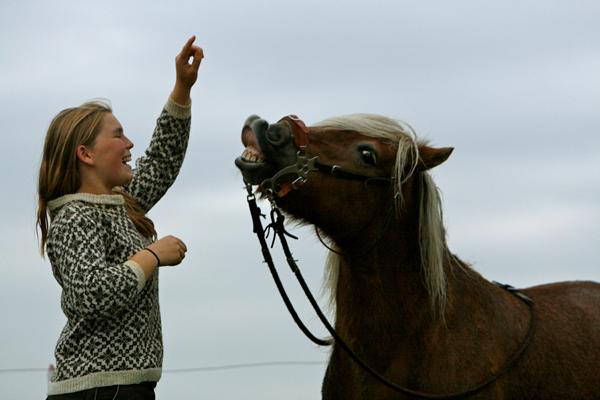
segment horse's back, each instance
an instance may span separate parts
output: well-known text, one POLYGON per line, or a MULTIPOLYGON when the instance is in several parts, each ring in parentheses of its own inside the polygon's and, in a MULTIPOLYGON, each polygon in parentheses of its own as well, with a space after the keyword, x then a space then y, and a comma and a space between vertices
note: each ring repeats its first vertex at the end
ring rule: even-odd
POLYGON ((598 398, 600 391, 600 380, 597 376, 600 365, 600 315, 600 283, 585 281, 573 281, 548 284, 532 287, 521 291, 533 299, 534 304, 533 309, 536 316, 536 326, 532 342, 527 351, 519 372, 527 376, 532 389, 546 398, 598 398))
POLYGON ((595 343, 599 346, 590 350, 600 353, 600 283, 589 281, 572 281, 548 284, 532 287, 522 291, 534 301, 534 309, 537 316, 537 329, 542 331, 550 337, 554 337, 560 342, 572 340, 576 342, 584 339, 588 345, 595 343))
POLYGON ((584 312, 588 310, 592 311, 595 317, 600 318, 598 311, 600 304, 600 283, 591 281, 570 281, 566 282, 560 282, 531 287, 521 291, 533 299, 534 303, 538 304, 542 308, 551 307, 554 309, 574 308, 584 312))

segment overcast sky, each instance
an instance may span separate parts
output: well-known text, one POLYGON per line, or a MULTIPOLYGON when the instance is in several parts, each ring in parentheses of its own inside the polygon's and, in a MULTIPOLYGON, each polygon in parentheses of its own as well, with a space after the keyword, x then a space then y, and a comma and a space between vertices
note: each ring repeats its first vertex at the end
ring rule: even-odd
MULTIPOLYGON (((310 124, 338 114, 373 112, 404 120, 435 145, 456 147, 450 159, 432 173, 442 192, 450 248, 486 277, 521 287, 552 281, 575 279, 600 280, 600 5, 597 1, 327 1, 240 1, 55 1, 3 0, 0 4, 0 126, 3 134, 0 245, 2 276, 0 283, 0 369, 43 368, 53 361, 54 344, 65 321, 60 309, 60 293, 47 261, 38 256, 34 225, 36 179, 44 134, 51 119, 59 110, 98 97, 109 99, 128 136, 135 142, 134 156, 139 156, 148 142, 157 117, 174 82, 174 57, 187 38, 195 33, 206 54, 193 95, 193 121, 189 151, 177 183, 151 214, 161 235, 174 234, 186 241, 189 251, 183 266, 161 270, 161 305, 165 346, 164 375, 156 390, 160 399, 204 398, 209 399, 318 399, 325 364, 252 368, 220 371, 175 373, 168 370, 273 361, 326 361, 328 352, 315 347, 298 332, 275 291, 253 235, 240 176, 232 161, 242 150, 238 133, 246 116, 256 113, 271 121, 293 112, 310 124)), ((0 372, 0 399, 39 399, 45 396, 46 378, 43 372, 0 372)), ((311 287, 319 291, 325 251, 309 229, 293 229, 302 239, 291 244, 311 287)), ((323 333, 291 280, 286 279, 301 314, 316 331, 323 333)))

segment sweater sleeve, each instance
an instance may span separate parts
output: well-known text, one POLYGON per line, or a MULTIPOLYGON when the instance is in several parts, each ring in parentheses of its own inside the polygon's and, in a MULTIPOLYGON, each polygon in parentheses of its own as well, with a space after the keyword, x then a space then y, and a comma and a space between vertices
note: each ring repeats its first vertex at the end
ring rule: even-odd
POLYGON ((71 314, 86 319, 109 318, 128 306, 137 295, 142 284, 135 267, 126 261, 121 264, 111 264, 106 261, 106 252, 101 223, 91 215, 80 212, 72 212, 53 225, 50 239, 47 246, 48 256, 52 264, 55 276, 62 287, 62 307, 67 315, 71 314))
POLYGON ((136 165, 132 181, 123 188, 134 197, 142 208, 147 212, 159 201, 173 183, 178 174, 183 162, 188 143, 191 121, 191 105, 182 106, 169 99, 158 119, 150 144, 143 156, 136 160, 136 165))

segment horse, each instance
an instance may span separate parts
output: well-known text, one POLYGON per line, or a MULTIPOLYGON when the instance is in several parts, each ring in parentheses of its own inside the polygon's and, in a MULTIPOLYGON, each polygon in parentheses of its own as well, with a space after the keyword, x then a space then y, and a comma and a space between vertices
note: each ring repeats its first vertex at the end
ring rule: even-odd
POLYGON ((234 161, 248 185, 254 185, 289 217, 301 223, 313 225, 320 238, 328 238, 330 249, 326 262, 328 276, 326 282, 333 302, 335 331, 364 362, 383 379, 394 384, 387 385, 360 365, 337 343, 333 345, 321 390, 323 399, 359 399, 382 400, 419 398, 516 399, 600 399, 600 284, 586 281, 551 283, 519 290, 489 281, 448 249, 439 190, 428 172, 444 163, 454 150, 449 147, 434 147, 416 135, 409 124, 382 116, 370 114, 355 114, 330 118, 308 127, 294 115, 271 124, 256 115, 247 118, 242 130, 243 153, 234 161))

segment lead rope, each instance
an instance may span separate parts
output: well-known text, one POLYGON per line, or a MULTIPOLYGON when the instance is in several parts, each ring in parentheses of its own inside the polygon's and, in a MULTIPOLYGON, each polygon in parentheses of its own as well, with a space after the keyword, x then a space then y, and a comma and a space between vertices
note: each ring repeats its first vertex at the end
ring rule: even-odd
MULTIPOLYGON (((534 331, 536 319, 533 306, 533 301, 527 296, 508 285, 497 284, 513 294, 527 305, 530 312, 530 322, 526 336, 522 344, 517 350, 496 373, 473 387, 464 391, 450 394, 433 394, 412 390, 390 381, 381 375, 362 360, 345 342, 337 333, 326 318, 308 287, 292 254, 287 243, 286 235, 297 238, 285 231, 284 222, 284 217, 268 192, 267 196, 270 200, 272 209, 271 214, 272 223, 267 227, 272 227, 280 240, 287 262, 320 320, 338 345, 362 368, 385 386, 403 394, 423 399, 454 399, 474 394, 480 391, 506 373, 522 355, 530 343, 534 331)), ((292 316, 305 335, 315 343, 322 346, 331 345, 331 341, 316 338, 304 325, 297 315, 287 295, 276 270, 264 236, 264 232, 260 219, 262 215, 252 192, 251 185, 246 182, 247 197, 253 221, 254 231, 258 236, 262 252, 272 274, 280 294, 292 316)))
POLYGON ((278 273, 276 269, 265 238, 265 231, 262 226, 261 217, 265 217, 256 203, 256 199, 252 191, 251 185, 246 182, 246 189, 248 192, 247 199, 253 223, 253 231, 257 236, 259 240, 264 261, 267 265, 282 299, 295 322, 302 332, 314 343, 320 346, 328 346, 332 344, 331 340, 321 339, 312 334, 308 328, 304 324, 299 317, 286 293, 278 273))

